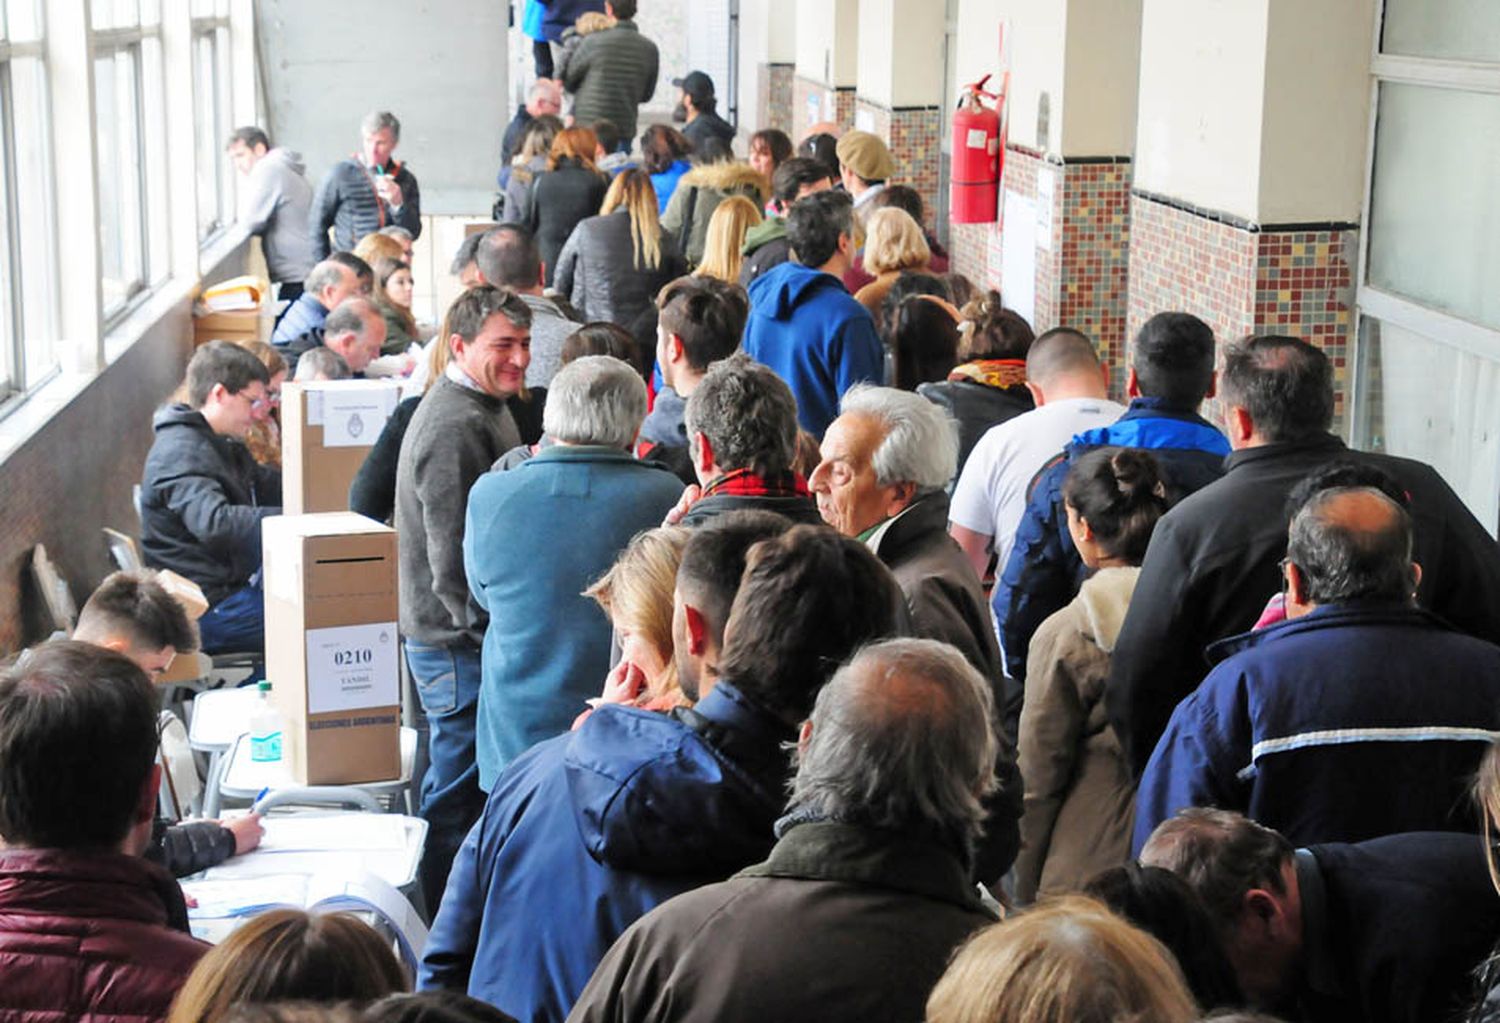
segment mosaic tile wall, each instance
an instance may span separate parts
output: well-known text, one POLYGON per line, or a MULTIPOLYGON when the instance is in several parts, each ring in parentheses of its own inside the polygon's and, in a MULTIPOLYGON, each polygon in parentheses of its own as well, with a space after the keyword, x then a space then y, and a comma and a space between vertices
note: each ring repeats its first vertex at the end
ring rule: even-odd
MULTIPOLYGON (((1131 337, 1151 314, 1166 309, 1183 309, 1209 322, 1221 344, 1252 333, 1281 333, 1302 337, 1322 347, 1335 365, 1336 414, 1340 423, 1344 418, 1353 322, 1353 263, 1357 250, 1357 232, 1350 230, 1263 231, 1223 222, 1136 194, 1131 201, 1129 304, 1127 328, 1131 337)), ((1210 404, 1210 419, 1221 414, 1215 402, 1210 404)))
POLYGON ((792 135, 794 143, 806 136, 809 125, 825 121, 831 121, 839 125, 841 132, 854 127, 855 101, 855 91, 853 87, 831 87, 824 83, 793 74, 792 83, 792 135))
POLYGON ((758 90, 755 122, 762 128, 778 128, 792 137, 795 145, 793 111, 793 89, 794 65, 783 63, 761 63, 758 68, 758 90))
POLYGON ((940 170, 940 140, 943 127, 942 112, 938 107, 891 109, 858 97, 855 104, 854 125, 859 126, 863 121, 869 130, 885 139, 896 162, 896 171, 892 180, 915 188, 922 197, 929 227, 933 226, 938 197, 940 170))
POLYGON ((1058 284, 1056 323, 1072 326, 1094 338, 1111 370, 1115 393, 1123 393, 1126 374, 1125 349, 1130 247, 1129 201, 1132 176, 1129 162, 1069 164, 1054 169, 1058 177, 1057 194, 1061 196, 1055 222, 1060 224, 1061 239, 1054 243, 1055 273, 1058 284))

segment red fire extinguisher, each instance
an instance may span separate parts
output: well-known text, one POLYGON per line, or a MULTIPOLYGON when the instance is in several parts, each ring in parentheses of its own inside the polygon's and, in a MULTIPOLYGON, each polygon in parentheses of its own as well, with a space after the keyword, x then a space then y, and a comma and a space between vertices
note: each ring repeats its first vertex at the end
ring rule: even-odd
POLYGON ((978 81, 965 87, 953 117, 950 222, 965 224, 994 222, 997 218, 998 191, 1003 169, 1003 152, 1000 109, 1004 103, 1004 90, 998 95, 983 90, 991 75, 987 74, 978 81), (984 99, 995 101, 996 107, 985 106, 984 99))

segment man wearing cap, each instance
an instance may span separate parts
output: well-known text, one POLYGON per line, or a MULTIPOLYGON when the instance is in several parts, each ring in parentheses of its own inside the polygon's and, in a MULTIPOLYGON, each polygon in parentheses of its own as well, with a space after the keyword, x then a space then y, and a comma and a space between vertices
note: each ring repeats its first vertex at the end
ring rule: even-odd
POLYGON ((672 115, 675 122, 683 124, 682 132, 692 143, 695 150, 701 150, 708 139, 717 136, 729 144, 736 132, 736 128, 720 117, 716 112, 715 88, 712 79, 704 72, 694 70, 684 77, 673 79, 673 85, 680 89, 680 97, 672 115))
POLYGON ((853 200, 855 217, 862 223, 868 209, 869 202, 883 189, 895 170, 894 160, 886 144, 874 133, 857 130, 844 133, 837 143, 836 151, 840 166, 840 176, 845 189, 853 200))

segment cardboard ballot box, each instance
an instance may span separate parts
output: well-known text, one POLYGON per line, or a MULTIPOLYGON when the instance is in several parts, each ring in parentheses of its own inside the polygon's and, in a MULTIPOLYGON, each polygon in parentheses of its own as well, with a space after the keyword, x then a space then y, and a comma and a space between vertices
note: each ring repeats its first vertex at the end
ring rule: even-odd
POLYGON ((290 515, 347 510, 350 485, 401 398, 401 385, 395 380, 344 380, 284 385, 282 395, 283 512, 290 515))
POLYGON ((283 753, 293 778, 300 784, 348 784, 395 779, 400 775, 397 547, 395 531, 361 515, 342 513, 271 516, 262 522, 267 670, 274 704, 284 718, 283 753))

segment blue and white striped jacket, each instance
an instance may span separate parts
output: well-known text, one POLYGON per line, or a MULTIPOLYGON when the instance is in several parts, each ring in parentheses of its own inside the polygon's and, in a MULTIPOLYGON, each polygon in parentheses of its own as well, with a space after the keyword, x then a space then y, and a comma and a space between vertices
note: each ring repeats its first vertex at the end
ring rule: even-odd
POLYGON ((1239 811, 1285 835, 1292 843, 1353 842, 1398 832, 1470 830, 1476 825, 1467 791, 1481 755, 1500 732, 1500 646, 1456 632, 1437 617, 1418 608, 1386 603, 1354 603, 1319 607, 1306 616, 1221 641, 1209 648, 1216 665, 1196 690, 1178 705, 1141 778, 1132 848, 1137 854, 1155 826, 1187 806, 1211 806, 1239 811))

